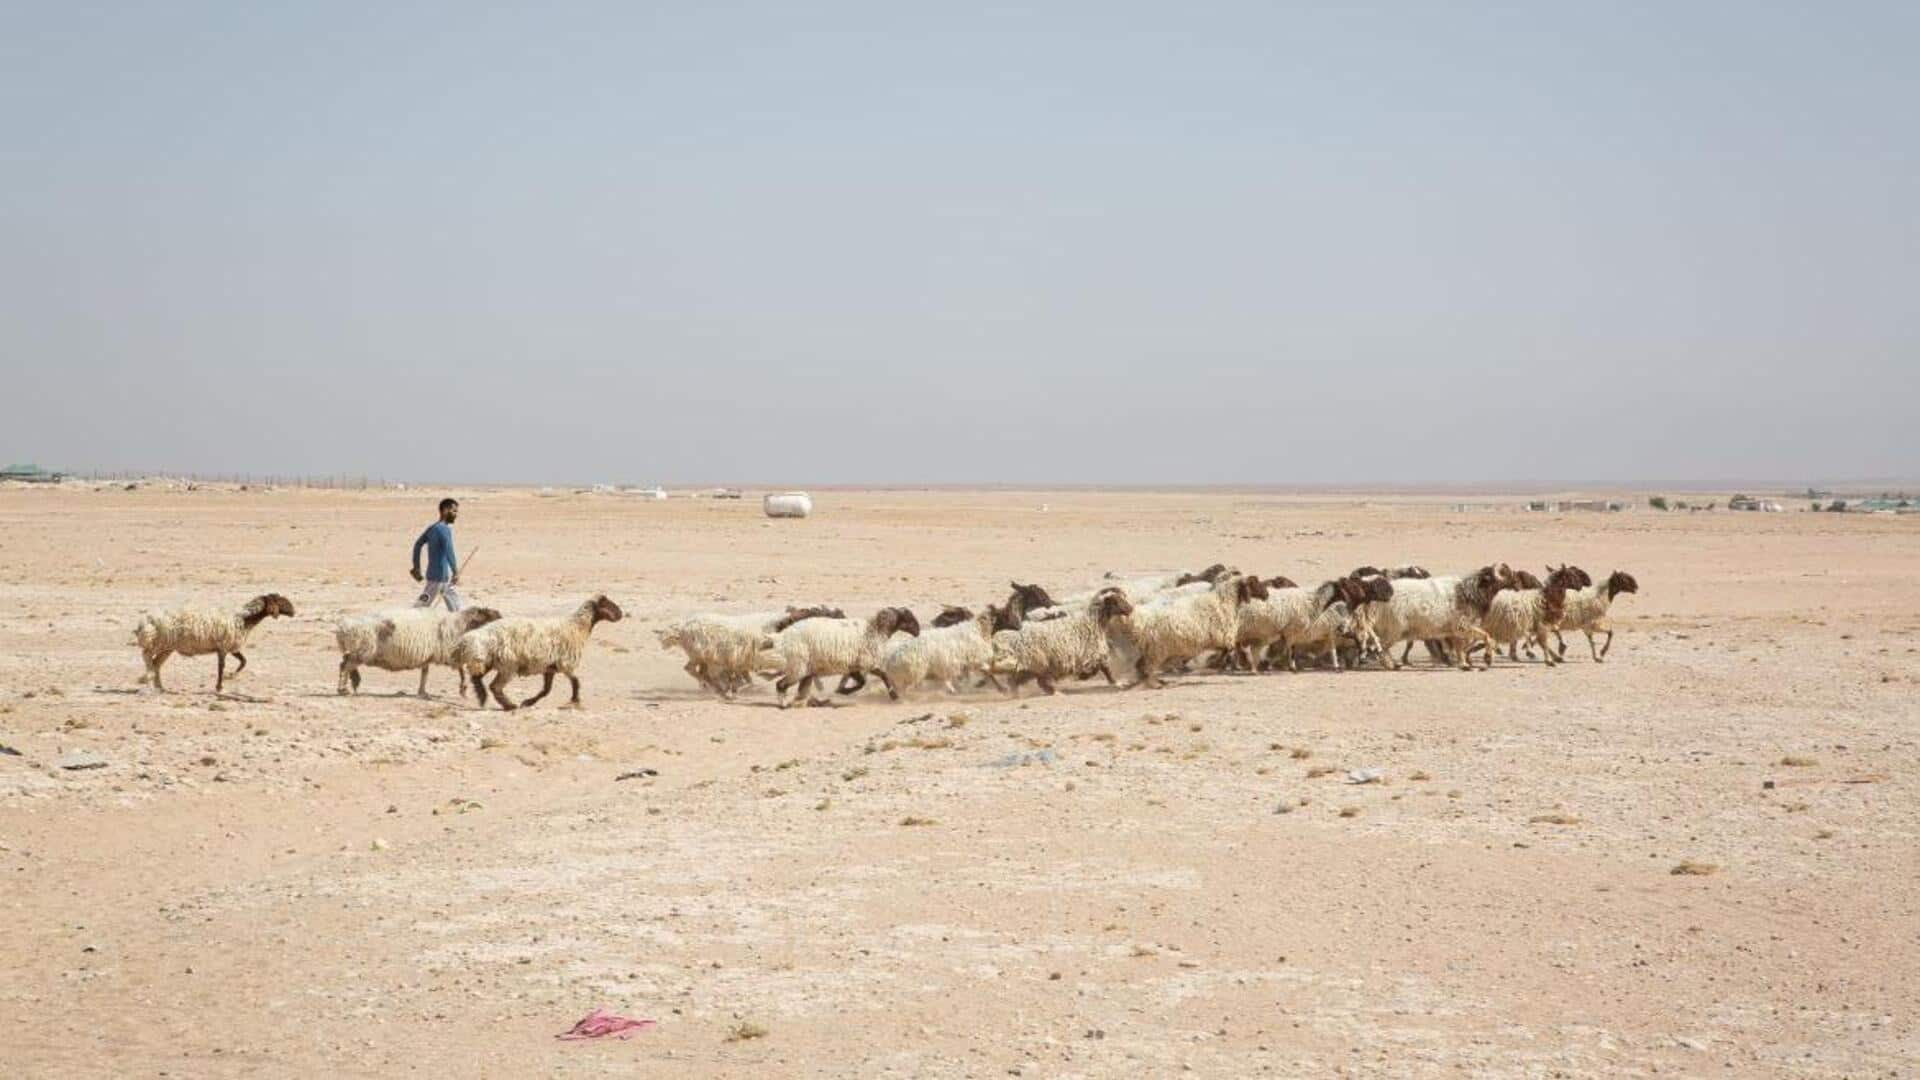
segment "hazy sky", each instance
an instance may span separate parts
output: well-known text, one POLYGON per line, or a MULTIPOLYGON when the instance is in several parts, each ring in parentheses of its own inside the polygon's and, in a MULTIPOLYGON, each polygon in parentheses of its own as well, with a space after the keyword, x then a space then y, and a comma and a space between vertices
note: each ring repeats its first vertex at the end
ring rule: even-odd
POLYGON ((1920 467, 1920 4, 1130 4, 1086 4, 560 3, 484 13, 478 4, 6 4, 0 17, 0 457, 71 467, 334 473, 471 481, 752 482, 1470 483, 1913 477, 1920 467))

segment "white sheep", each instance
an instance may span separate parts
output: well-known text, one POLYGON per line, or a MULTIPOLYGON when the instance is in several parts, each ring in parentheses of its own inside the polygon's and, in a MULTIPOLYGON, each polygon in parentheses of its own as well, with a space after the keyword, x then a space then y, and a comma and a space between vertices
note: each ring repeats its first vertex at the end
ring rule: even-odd
POLYGON ((1239 624, 1238 610, 1242 602, 1269 596, 1265 583, 1258 578, 1229 574, 1220 577, 1202 594, 1177 596, 1163 603, 1136 603, 1130 614, 1111 625, 1110 636, 1129 645, 1137 655, 1134 663, 1138 677, 1131 688, 1161 686, 1159 675, 1169 664, 1183 663, 1212 650, 1231 651, 1236 645, 1239 624))
POLYGON ((481 708, 486 708, 488 689, 503 710, 512 711, 517 707, 505 696, 504 689, 515 676, 543 675, 542 691, 520 702, 518 708, 532 705, 550 694, 556 674, 565 674, 571 683, 571 697, 566 707, 579 708, 581 684, 576 674, 593 628, 602 621, 617 622, 624 616, 620 607, 602 593, 582 603, 570 616, 537 618, 517 617, 499 619, 463 635, 454 646, 452 661, 470 677, 481 708), (490 687, 481 679, 491 672, 494 676, 490 687))
MULTIPOLYGON (((1394 580, 1390 599, 1369 605, 1370 632, 1378 638, 1383 663, 1392 668, 1398 668, 1389 650, 1400 642, 1427 641, 1444 642, 1453 649, 1463 671, 1469 669, 1468 645, 1475 640, 1487 644, 1488 638, 1480 624, 1494 595, 1508 585, 1494 566, 1486 566, 1471 575, 1394 580)), ((1486 664, 1491 666, 1490 652, 1486 664)))
POLYGON ((217 655, 216 693, 224 689, 226 659, 230 654, 240 662, 232 674, 237 677, 248 663, 242 649, 254 627, 269 617, 294 616, 292 603, 280 594, 268 592, 249 601, 236 613, 203 606, 189 606, 167 612, 145 614, 134 629, 134 638, 143 655, 146 670, 140 681, 162 691, 161 666, 173 654, 191 657, 212 653, 217 655))
POLYGON ((956 693, 956 680, 982 674, 999 690, 999 684, 987 670, 992 658, 992 636, 997 630, 1018 628, 1019 623, 1003 608, 992 604, 977 616, 966 608, 948 607, 920 635, 892 639, 873 670, 886 686, 893 701, 928 679, 939 682, 948 693, 956 693))
MULTIPOLYGON (((346 616, 336 623, 335 637, 341 653, 337 691, 340 695, 358 691, 362 679, 358 669, 364 666, 390 671, 419 670, 418 696, 425 698, 429 669, 435 664, 453 666, 453 650, 463 633, 501 619, 499 611, 483 607, 469 607, 456 612, 441 612, 423 607, 346 616)), ((466 691, 466 674, 457 667, 461 695, 466 691)))
POLYGON ((1114 588, 1096 594, 1081 609, 1056 618, 1022 624, 1019 628, 997 631, 991 640, 992 656, 988 671, 1010 677, 1009 692, 1017 696, 1021 685, 1029 678, 1036 681, 1045 694, 1055 694, 1057 679, 1103 673, 1111 684, 1109 628, 1135 610, 1123 593, 1114 588))
MULTIPOLYGON (((1605 581, 1567 593, 1564 613, 1556 631, 1578 629, 1585 633, 1595 662, 1602 662, 1610 649, 1614 631, 1609 616, 1611 603, 1620 593, 1638 593, 1637 581, 1628 572, 1615 570, 1605 581), (1606 633, 1605 647, 1595 649, 1595 633, 1606 633)), ((1565 647, 1563 639, 1560 643, 1560 652, 1564 659, 1565 647)))
POLYGON ((755 660, 756 671, 767 677, 777 676, 776 691, 782 709, 803 701, 814 707, 831 703, 826 699, 815 699, 812 692, 823 676, 838 676, 875 670, 890 638, 898 631, 917 636, 921 630, 913 612, 904 608, 885 608, 867 620, 818 616, 797 621, 778 632, 755 660), (793 700, 787 700, 787 690, 798 687, 793 700))
POLYGON ((1313 590, 1296 587, 1269 587, 1267 596, 1250 598, 1238 608, 1235 646, 1248 670, 1257 671, 1270 646, 1280 648, 1294 671, 1298 667, 1292 656, 1293 649, 1351 629, 1351 605, 1343 602, 1358 603, 1365 597, 1351 578, 1329 580, 1313 590), (1345 614, 1322 628, 1316 623, 1328 607, 1342 601, 1345 614))
POLYGON ((1510 659, 1517 661, 1519 643, 1536 644, 1550 667, 1561 660, 1547 644, 1547 634, 1557 628, 1563 616, 1568 591, 1580 585, 1586 574, 1576 568, 1553 569, 1545 583, 1524 570, 1513 571, 1503 563, 1498 569, 1511 584, 1493 597, 1481 625, 1495 648, 1505 644, 1510 659))
POLYGON ((700 683, 728 701, 742 687, 750 683, 757 656, 771 644, 772 636, 795 621, 814 616, 845 617, 839 609, 821 607, 789 608, 782 612, 761 612, 745 614, 695 614, 654 631, 663 649, 680 648, 689 659, 684 669, 700 683))
POLYGON ((1341 645, 1349 637, 1357 636, 1357 621, 1346 601, 1335 600, 1323 607, 1311 622, 1298 635, 1291 635, 1278 644, 1290 671, 1298 672, 1298 660, 1301 655, 1317 658, 1323 654, 1330 654, 1334 671, 1342 671, 1341 645))

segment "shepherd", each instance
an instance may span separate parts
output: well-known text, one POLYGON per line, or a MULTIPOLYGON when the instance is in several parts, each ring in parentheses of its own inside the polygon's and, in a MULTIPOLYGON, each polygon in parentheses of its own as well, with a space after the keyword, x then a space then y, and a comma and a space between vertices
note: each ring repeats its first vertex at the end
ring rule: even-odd
POLYGON ((415 607, 432 607, 436 600, 442 600, 449 611, 458 612, 465 604, 455 588, 459 581, 459 568, 455 553, 452 527, 458 516, 459 502, 452 498, 445 498, 438 503, 439 519, 427 527, 413 545, 411 575, 415 581, 424 581, 424 588, 415 603, 415 607), (427 550, 428 563, 424 578, 420 564, 422 547, 427 550))

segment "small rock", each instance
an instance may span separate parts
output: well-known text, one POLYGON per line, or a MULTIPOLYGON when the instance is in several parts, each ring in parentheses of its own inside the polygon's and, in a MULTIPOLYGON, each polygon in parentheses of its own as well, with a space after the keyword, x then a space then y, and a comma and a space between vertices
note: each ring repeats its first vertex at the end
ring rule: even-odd
POLYGON ((616 782, 639 778, 654 777, 658 775, 658 770, 651 768, 642 768, 622 773, 615 777, 616 782))
POLYGON ((386 839, 378 837, 374 837, 370 844, 370 849, 376 851, 385 851, 389 849, 390 845, 386 839))
POLYGON ((57 757, 53 763, 56 768, 71 771, 76 771, 103 768, 108 764, 106 759, 88 751, 77 751, 57 757))
POLYGON ((1347 772, 1346 781, 1350 784, 1369 784, 1382 782, 1384 775, 1381 769, 1375 768, 1362 768, 1347 772))

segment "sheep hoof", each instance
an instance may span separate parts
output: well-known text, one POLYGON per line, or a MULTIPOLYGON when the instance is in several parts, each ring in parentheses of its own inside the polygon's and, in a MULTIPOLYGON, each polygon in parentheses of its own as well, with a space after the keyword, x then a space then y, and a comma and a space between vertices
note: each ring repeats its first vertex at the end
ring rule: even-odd
POLYGON ((556 707, 561 710, 568 710, 577 711, 583 709, 583 703, 576 701, 571 701, 556 707))

